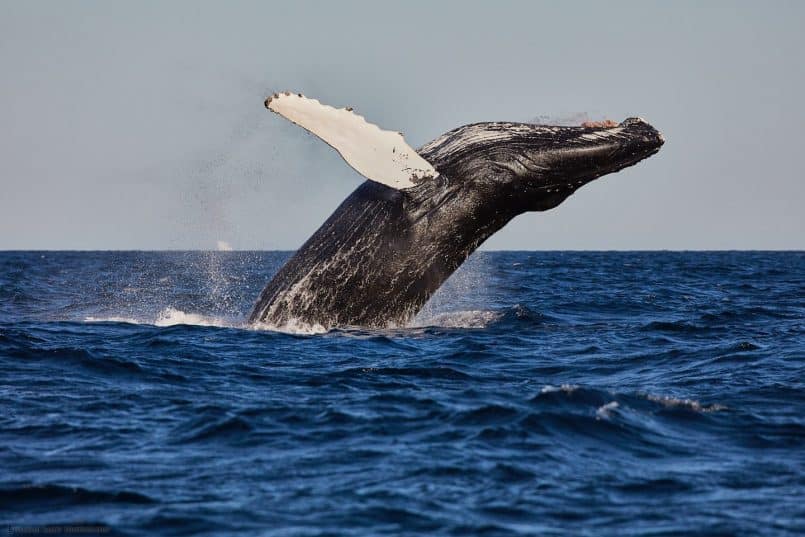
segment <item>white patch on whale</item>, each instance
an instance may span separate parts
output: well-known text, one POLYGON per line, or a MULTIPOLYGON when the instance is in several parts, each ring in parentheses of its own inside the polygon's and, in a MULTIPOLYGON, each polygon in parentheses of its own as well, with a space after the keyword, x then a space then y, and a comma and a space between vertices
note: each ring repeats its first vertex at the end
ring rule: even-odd
POLYGON ((266 107, 317 136, 337 151, 349 165, 368 179, 396 189, 403 189, 415 186, 419 181, 439 175, 435 168, 406 143, 401 133, 381 129, 353 112, 351 108, 335 108, 298 94, 287 92, 273 95, 265 103, 266 107))

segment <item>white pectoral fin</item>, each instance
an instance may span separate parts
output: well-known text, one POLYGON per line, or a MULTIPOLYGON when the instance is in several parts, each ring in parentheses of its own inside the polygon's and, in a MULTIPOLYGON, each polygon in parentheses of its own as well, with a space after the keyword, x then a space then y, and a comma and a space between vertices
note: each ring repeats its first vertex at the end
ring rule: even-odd
POLYGON ((265 101, 266 107, 314 134, 338 151, 347 163, 368 179, 396 189, 411 188, 424 179, 438 176, 438 172, 412 148, 406 143, 401 133, 383 130, 353 112, 351 108, 337 109, 301 95, 286 92, 274 95, 265 101))

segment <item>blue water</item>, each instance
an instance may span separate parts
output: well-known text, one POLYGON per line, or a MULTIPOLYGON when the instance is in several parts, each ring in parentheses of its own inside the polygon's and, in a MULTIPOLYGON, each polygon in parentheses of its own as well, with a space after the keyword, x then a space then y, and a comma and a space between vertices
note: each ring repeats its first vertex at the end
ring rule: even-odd
POLYGON ((336 330, 321 335, 249 329, 243 321, 259 291, 289 253, 112 253, 0 252, 0 523, 15 532, 61 528, 129 535, 373 535, 377 534, 796 535, 805 531, 805 253, 639 253, 508 252, 476 254, 435 298, 413 327, 390 330, 336 330))

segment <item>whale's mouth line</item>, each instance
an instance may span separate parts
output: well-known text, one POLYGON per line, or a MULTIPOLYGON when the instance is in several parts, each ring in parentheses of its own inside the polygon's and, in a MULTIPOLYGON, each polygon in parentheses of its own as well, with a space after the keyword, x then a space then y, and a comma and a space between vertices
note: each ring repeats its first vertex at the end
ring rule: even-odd
POLYGON ((589 177, 579 177, 571 181, 554 183, 543 185, 537 188, 537 190, 546 194, 553 194, 562 193, 569 194, 574 192, 583 186, 597 179, 603 175, 608 174, 615 173, 627 168, 634 166, 643 160, 659 152, 664 140, 661 134, 657 132, 661 144, 641 154, 636 154, 629 158, 621 161, 617 166, 603 170, 599 174, 599 170, 595 170, 590 173, 589 177))

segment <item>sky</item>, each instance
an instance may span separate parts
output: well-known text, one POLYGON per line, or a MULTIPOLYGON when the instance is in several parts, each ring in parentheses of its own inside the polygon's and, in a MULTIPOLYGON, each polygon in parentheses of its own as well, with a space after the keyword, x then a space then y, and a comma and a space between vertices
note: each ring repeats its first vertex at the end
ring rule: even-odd
POLYGON ((414 148, 457 126, 480 121, 531 121, 535 118, 646 119, 663 133, 667 141, 661 152, 636 166, 587 185, 553 211, 522 214, 484 244, 485 249, 805 249, 805 146, 805 2, 466 2, 122 2, 0 1, 0 249, 296 249, 362 180, 330 147, 263 108, 266 95, 289 89, 337 106, 350 106, 380 127, 402 132, 414 148))

